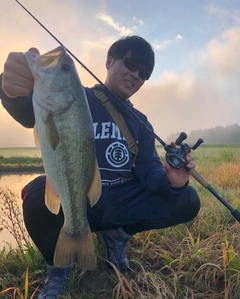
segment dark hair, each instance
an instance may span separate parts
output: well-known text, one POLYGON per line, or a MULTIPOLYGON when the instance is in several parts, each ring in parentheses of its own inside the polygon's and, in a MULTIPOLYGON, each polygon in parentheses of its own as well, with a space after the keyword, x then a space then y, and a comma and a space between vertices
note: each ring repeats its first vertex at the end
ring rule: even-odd
POLYGON ((110 56, 116 59, 121 59, 127 52, 131 50, 131 58, 135 59, 136 60, 148 70, 151 75, 152 72, 154 67, 155 61, 155 57, 154 52, 150 44, 144 39, 138 36, 128 36, 118 40, 112 44, 108 51, 107 56, 108 57, 110 56))

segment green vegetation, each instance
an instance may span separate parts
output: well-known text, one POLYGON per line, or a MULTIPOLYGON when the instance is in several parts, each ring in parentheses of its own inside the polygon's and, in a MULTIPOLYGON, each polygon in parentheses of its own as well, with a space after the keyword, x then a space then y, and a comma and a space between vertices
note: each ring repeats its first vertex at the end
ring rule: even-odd
MULTIPOLYGON (((235 124, 224 127, 218 126, 210 129, 206 129, 192 130, 190 133, 186 132, 188 135, 188 140, 187 138, 189 144, 193 144, 200 138, 204 139, 204 144, 218 144, 216 145, 225 144, 240 144, 240 127, 238 124, 235 124)), ((180 134, 180 132, 176 132, 178 133, 173 133, 167 138, 166 142, 169 143, 174 140, 176 140, 180 134)))
MULTIPOLYGON (((202 206, 199 214, 192 222, 161 230, 156 230, 144 232, 135 235, 128 245, 128 253, 131 269, 128 273, 121 273, 116 269, 110 271, 106 265, 103 248, 98 243, 94 233, 98 262, 96 271, 84 271, 75 266, 70 279, 70 287, 72 298, 81 299, 190 299, 240 299, 240 225, 226 208, 207 190, 191 177, 190 182, 197 190, 200 196, 202 206)), ((41 256, 29 239, 24 227, 16 202, 16 196, 9 190, 0 189, 0 228, 9 230, 17 241, 17 248, 5 247, 0 252, 0 298, 37 298, 38 291, 44 283, 44 262, 41 256)), ((197 165, 197 171, 234 207, 240 211, 240 151, 238 146, 201 146, 193 152, 197 165)), ((162 148, 158 147, 159 155, 163 156, 162 148)))
POLYGON ((0 148, 0 171, 3 172, 14 171, 19 172, 23 170, 35 171, 34 170, 34 169, 38 170, 43 168, 43 164, 40 150, 36 148, 0 148))
POLYGON ((41 157, 41 153, 40 149, 36 148, 28 148, 22 147, 18 148, 12 147, 8 148, 4 147, 6 148, 0 148, 0 156, 3 156, 7 158, 12 157, 41 157))
POLYGON ((0 156, 0 166, 11 167, 20 167, 33 166, 37 166, 42 165, 42 158, 36 157, 23 157, 19 156, 15 157, 9 157, 7 158, 3 156, 0 156))

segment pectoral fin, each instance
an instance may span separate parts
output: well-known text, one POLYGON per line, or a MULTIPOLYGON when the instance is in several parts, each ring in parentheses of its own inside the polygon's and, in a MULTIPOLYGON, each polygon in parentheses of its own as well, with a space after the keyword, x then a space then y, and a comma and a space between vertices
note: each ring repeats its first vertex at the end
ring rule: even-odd
POLYGON ((102 188, 101 178, 99 168, 96 160, 95 164, 95 168, 92 181, 90 186, 88 190, 88 197, 91 207, 95 205, 99 198, 101 194, 102 188))
POLYGON ((47 177, 46 179, 45 196, 45 203, 47 207, 52 213, 57 215, 59 213, 60 209, 60 199, 57 194, 56 194, 52 188, 48 179, 47 177))
POLYGON ((52 149, 55 150, 59 142, 59 135, 53 118, 52 115, 49 115, 47 119, 45 121, 46 137, 48 141, 51 146, 52 149))

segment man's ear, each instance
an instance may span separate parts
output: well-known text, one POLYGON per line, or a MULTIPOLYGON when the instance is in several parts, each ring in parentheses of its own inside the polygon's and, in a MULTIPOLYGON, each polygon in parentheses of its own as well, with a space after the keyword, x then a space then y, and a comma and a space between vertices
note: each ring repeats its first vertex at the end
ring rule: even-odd
POLYGON ((114 61, 114 58, 110 56, 108 58, 107 56, 106 64, 105 65, 107 70, 109 70, 113 61, 114 61))

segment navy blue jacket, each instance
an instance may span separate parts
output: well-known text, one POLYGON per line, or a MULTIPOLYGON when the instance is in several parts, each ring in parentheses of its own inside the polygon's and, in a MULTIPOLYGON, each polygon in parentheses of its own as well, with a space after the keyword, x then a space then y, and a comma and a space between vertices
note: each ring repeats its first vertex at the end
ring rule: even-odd
MULTIPOLYGON (((175 188, 171 186, 167 178, 166 172, 159 158, 155 148, 155 140, 144 131, 121 107, 116 107, 123 116, 128 125, 130 130, 135 138, 138 142, 139 152, 135 161, 135 167, 132 166, 132 155, 129 149, 126 141, 122 135, 119 129, 106 109, 101 102, 95 95, 91 88, 85 88, 86 93, 90 109, 92 115, 95 138, 96 154, 101 174, 103 189, 103 193, 113 186, 124 187, 125 183, 130 182, 126 185, 138 184, 153 193, 178 194, 186 188, 187 184, 181 188, 175 188)), ((15 99, 8 98, 0 87, 0 96, 3 106, 13 118, 26 128, 33 128, 35 122, 32 101, 32 92, 26 97, 19 97, 15 99)), ((143 122, 152 127, 148 121, 146 116, 133 107, 130 100, 120 100, 142 119, 143 122)))

